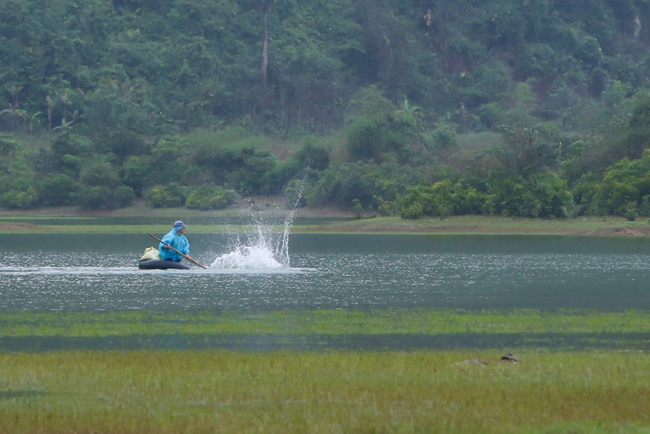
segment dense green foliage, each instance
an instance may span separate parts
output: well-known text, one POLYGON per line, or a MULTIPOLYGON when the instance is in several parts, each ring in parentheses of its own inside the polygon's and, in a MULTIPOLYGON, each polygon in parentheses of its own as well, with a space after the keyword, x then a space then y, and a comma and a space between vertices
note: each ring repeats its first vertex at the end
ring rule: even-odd
POLYGON ((650 214, 647 155, 643 152, 650 147, 650 98, 647 72, 650 61, 650 4, 645 0, 530 0, 455 1, 407 0, 370 2, 366 0, 303 1, 95 0, 52 0, 45 8, 34 0, 8 0, 0 3, 0 206, 10 208, 74 205, 95 209, 123 207, 142 196, 152 207, 186 206, 198 209, 218 209, 233 203, 236 196, 287 194, 289 204, 342 206, 411 218, 460 214, 501 214, 532 217, 563 217, 584 214, 619 214, 631 219, 650 214))

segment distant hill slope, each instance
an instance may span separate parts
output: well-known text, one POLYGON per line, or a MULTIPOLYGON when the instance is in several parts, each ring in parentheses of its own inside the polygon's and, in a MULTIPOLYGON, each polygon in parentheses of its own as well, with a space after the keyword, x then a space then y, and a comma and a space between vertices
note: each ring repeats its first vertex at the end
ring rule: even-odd
POLYGON ((567 130, 589 128, 589 112, 595 102, 610 104, 648 85, 650 4, 643 0, 509 0, 440 2, 435 0, 332 0, 328 1, 260 0, 49 0, 46 7, 37 0, 8 0, 0 3, 0 80, 4 88, 0 95, 0 130, 9 131, 31 128, 62 128, 85 125, 95 132, 129 130, 142 135, 250 121, 269 133, 282 136, 295 127, 319 133, 342 127, 347 102, 359 89, 375 84, 394 103, 406 99, 420 108, 428 120, 454 122, 461 131, 481 130, 500 122, 529 116, 556 123, 567 130), (264 40, 269 48, 263 62, 264 40))

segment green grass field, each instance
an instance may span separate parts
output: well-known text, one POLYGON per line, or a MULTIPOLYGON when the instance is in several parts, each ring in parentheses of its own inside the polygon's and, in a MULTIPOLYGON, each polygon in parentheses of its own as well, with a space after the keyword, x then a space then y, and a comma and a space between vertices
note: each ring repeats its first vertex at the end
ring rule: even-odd
POLYGON ((146 311, 92 312, 0 313, 0 336, 43 336, 88 337, 140 335, 157 334, 248 334, 263 335, 268 334, 291 335, 323 334, 334 335, 379 335, 392 334, 437 335, 457 333, 474 333, 491 334, 514 333, 556 334, 571 333, 650 333, 650 315, 643 311, 603 312, 584 310, 545 311, 532 309, 479 311, 411 309, 333 310, 291 310, 254 312, 240 311, 206 312, 156 312, 146 311))
MULTIPOLYGON (((308 433, 436 433, 650 433, 650 355, 638 350, 551 351, 528 347, 477 350, 260 352, 215 350, 189 351, 90 351, 0 352, 0 432, 15 433, 308 433), (521 361, 517 365, 500 362, 502 353, 514 351, 521 361), (476 357, 489 364, 463 363, 476 357)), ((20 312, 0 314, 0 337, 101 337, 164 334, 187 336, 198 334, 227 335, 356 335, 360 334, 441 335, 453 333, 481 333, 496 335, 504 333, 650 333, 650 316, 641 311, 607 312, 572 310, 559 311, 521 310, 469 311, 415 309, 368 310, 317 310, 193 312, 20 312)))
POLYGON ((40 354, 0 354, 0 432, 15 433, 258 433, 505 433, 627 433, 650 432, 650 356, 641 353, 583 352, 564 353, 534 352, 519 355, 523 361, 516 365, 499 362, 500 351, 478 353, 465 351, 413 352, 238 353, 222 351, 180 352, 135 351, 131 352, 59 352, 40 354), (461 363, 474 356, 486 360, 488 365, 461 363))

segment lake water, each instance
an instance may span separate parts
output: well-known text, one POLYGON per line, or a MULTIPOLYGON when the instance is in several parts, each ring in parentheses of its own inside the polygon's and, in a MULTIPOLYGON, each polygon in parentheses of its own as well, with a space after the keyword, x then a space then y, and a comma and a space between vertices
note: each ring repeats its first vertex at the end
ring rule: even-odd
MULTIPOLYGON (((144 248, 156 244, 146 235, 125 235, 117 232, 111 235, 36 235, 18 234, 0 235, 0 311, 103 310, 149 309, 154 310, 207 310, 218 309, 257 310, 330 308, 409 307, 483 309, 506 308, 589 308, 606 310, 649 309, 650 239, 525 236, 326 235, 292 235, 289 246, 290 266, 212 267, 208 270, 170 271, 139 271, 136 262, 144 248)), ((233 238, 222 235, 199 235, 188 233, 194 258, 207 265, 233 251, 233 238)))

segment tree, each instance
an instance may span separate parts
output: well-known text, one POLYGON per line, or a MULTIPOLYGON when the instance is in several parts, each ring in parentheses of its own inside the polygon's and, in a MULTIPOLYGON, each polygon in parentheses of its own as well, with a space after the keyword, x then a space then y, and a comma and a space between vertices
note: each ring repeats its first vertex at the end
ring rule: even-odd
POLYGON ((268 81, 268 10, 274 0, 259 0, 259 6, 262 18, 262 60, 261 64, 262 82, 265 88, 266 88, 268 81))
POLYGON ((496 153, 497 158, 501 161, 504 170, 520 176, 529 176, 544 169, 552 166, 556 160, 556 149, 551 132, 539 126, 534 127, 530 127, 522 125, 511 126, 503 127, 503 136, 505 143, 496 153))
POLYGON ((346 129, 347 148, 349 161, 367 161, 372 160, 382 162, 387 154, 392 153, 401 161, 407 161, 409 154, 409 144, 417 141, 417 125, 413 114, 396 108, 390 101, 383 96, 383 92, 374 87, 371 87, 362 91, 354 98, 350 102, 348 110, 349 124, 346 129))
POLYGON ((12 132, 16 127, 16 121, 21 119, 26 121, 29 117, 29 116, 26 110, 21 109, 17 108, 17 106, 10 103, 9 108, 4 110, 0 111, 0 116, 4 116, 10 118, 9 127, 9 131, 12 132))
POLYGON ((624 145, 623 156, 633 159, 639 158, 643 155, 644 150, 650 148, 650 93, 644 92, 639 94, 635 98, 635 104, 633 113, 629 121, 627 136, 624 141, 624 145))
POLYGON ((79 175, 80 182, 86 186, 95 187, 105 187, 108 189, 116 188, 120 182, 119 174, 117 168, 109 162, 102 159, 97 159, 97 160, 86 163, 82 169, 79 175))
POLYGON ((40 186, 40 194, 42 202, 44 206, 61 206, 70 205, 74 202, 74 197, 78 190, 78 186, 72 178, 64 174, 56 174, 41 181, 40 186))

